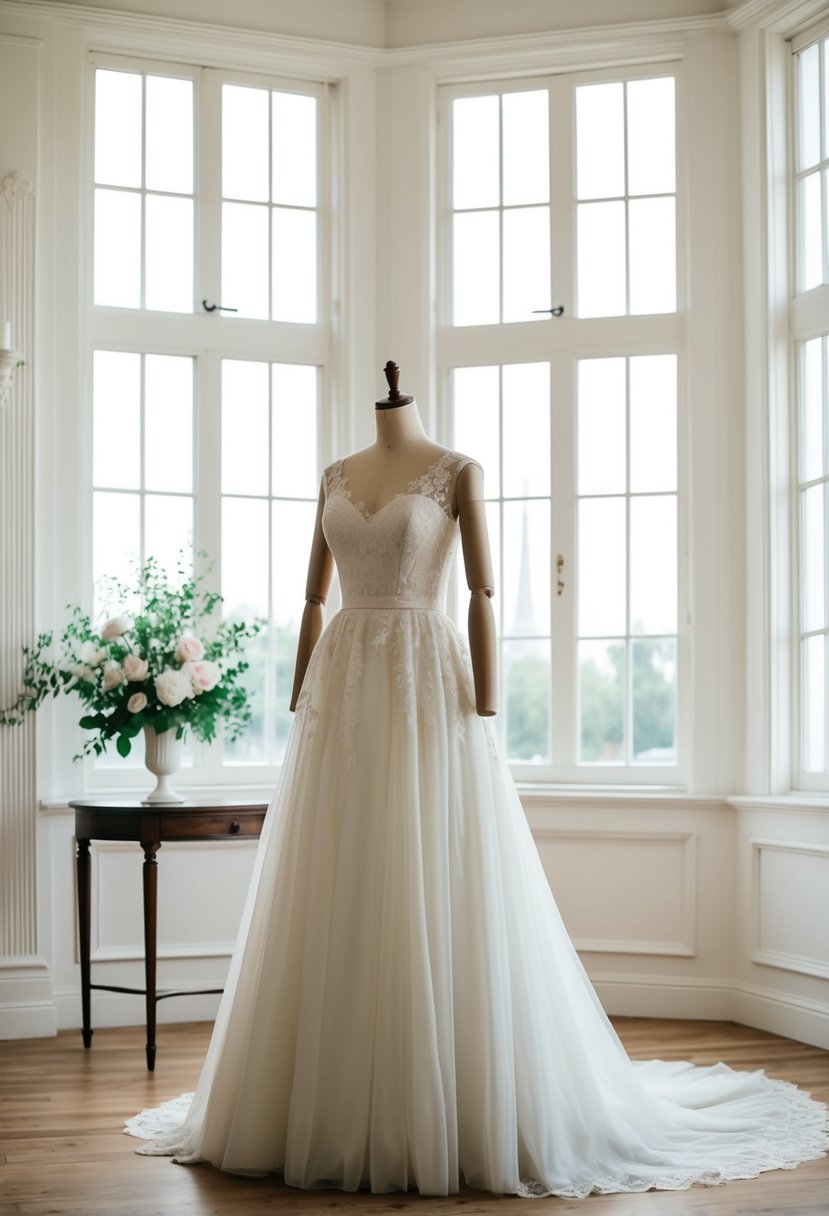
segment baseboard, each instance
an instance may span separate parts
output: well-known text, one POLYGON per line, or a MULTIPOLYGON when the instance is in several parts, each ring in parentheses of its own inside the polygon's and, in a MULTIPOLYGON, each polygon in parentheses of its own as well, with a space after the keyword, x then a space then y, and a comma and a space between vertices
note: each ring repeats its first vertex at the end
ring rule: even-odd
POLYGON ((0 1040, 8 1040, 55 1037, 58 1027, 57 1010, 52 1000, 32 1003, 23 1002, 15 1003, 5 1003, 0 1006, 0 1040))
POLYGON ((669 977, 603 972, 594 972, 590 978, 608 1015, 703 1020, 733 1020, 733 986, 730 980, 669 977))
MULTIPOLYGON (((145 1002, 143 996, 126 994, 93 991, 91 995, 92 1007, 92 1027, 99 1028, 142 1025, 145 1020, 145 1002)), ((211 1021, 215 1019, 220 997, 216 995, 188 995, 160 1001, 157 1006, 157 1025, 186 1022, 211 1021)), ((78 1029, 82 1026, 80 990, 75 988, 56 989, 54 1000, 57 1012, 57 1025, 60 1030, 78 1029)), ((175 990, 185 992, 189 986, 181 985, 175 990)))
POLYGON ((818 1047, 829 1050, 829 1003, 813 1001, 790 994, 735 981, 733 985, 734 1021, 818 1047))

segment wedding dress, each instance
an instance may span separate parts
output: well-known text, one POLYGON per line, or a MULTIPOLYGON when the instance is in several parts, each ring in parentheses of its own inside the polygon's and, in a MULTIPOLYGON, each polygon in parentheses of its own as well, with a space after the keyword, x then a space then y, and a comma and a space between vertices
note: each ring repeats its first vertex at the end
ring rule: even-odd
POLYGON ((280 1173, 289 1185, 447 1194, 466 1184, 501 1194, 568 1196, 717 1184, 821 1156, 829 1145, 826 1108, 792 1085, 717 1065, 630 1061, 601 1007, 563 926, 507 767, 498 754, 489 721, 476 715, 469 653, 441 605, 460 530, 452 511, 454 481, 468 458, 450 451, 373 515, 352 500, 340 461, 325 469, 324 532, 337 564, 343 603, 313 650, 299 699, 279 787, 266 818, 235 952, 197 1091, 128 1120, 125 1131, 148 1140, 139 1153, 173 1156, 180 1163, 204 1161, 238 1174, 280 1173))

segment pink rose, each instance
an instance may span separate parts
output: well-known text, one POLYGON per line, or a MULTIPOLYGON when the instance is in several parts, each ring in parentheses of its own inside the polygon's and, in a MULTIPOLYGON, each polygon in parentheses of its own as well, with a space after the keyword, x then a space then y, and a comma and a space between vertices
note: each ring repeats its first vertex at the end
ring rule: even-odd
POLYGON ((197 638, 189 634, 184 634, 180 640, 175 652, 175 657, 179 659, 182 663, 201 660, 204 655, 204 646, 197 638))
POLYGON ((104 692, 109 691, 117 687, 122 683, 124 676, 123 670, 117 662, 110 661, 104 664, 102 686, 104 692))
POLYGON ((182 672, 191 680, 194 693, 198 694, 213 689, 219 682, 221 678, 221 671, 217 664, 207 660, 186 662, 182 668, 182 672))
POLYGON ((142 692, 137 692, 130 697, 127 703, 127 708, 130 713, 134 714, 139 712, 145 708, 147 704, 147 696, 142 692))
POLYGON ((134 622, 129 616, 121 614, 109 619, 104 625, 101 634, 102 639, 105 641, 118 639, 133 628, 134 622))
POLYGON ((148 661, 137 655, 130 654, 124 659, 123 664, 124 673, 128 681, 138 682, 146 680, 148 675, 148 661))

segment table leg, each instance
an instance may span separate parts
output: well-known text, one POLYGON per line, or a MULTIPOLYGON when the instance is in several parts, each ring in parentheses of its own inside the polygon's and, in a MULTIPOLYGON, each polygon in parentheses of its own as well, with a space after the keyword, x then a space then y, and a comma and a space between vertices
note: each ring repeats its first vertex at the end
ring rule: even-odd
POLYGON ((82 1034, 84 1047, 88 1049, 91 1045, 93 1031, 91 1027, 91 995, 90 948, 91 916, 90 839, 77 839, 77 856, 76 860, 79 944, 81 979, 82 1015, 82 1034))
POLYGON ((155 1040, 156 1022, 156 973, 157 951, 157 861, 156 854, 160 846, 160 842, 140 842, 144 852, 143 881, 146 1011, 147 1037, 146 1052, 148 1071, 154 1071, 156 1048, 155 1040))

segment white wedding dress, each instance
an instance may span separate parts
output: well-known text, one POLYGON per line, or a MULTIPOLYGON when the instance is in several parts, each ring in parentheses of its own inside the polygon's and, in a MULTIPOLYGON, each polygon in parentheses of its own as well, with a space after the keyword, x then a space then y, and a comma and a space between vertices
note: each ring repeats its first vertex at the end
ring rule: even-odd
POLYGON ((671 1062, 631 1063, 602 1009, 563 926, 513 784, 486 720, 476 716, 469 651, 441 605, 460 530, 452 514, 454 480, 468 458, 449 452, 374 515, 353 502, 339 461, 325 469, 324 532, 337 563, 343 602, 311 654, 277 792, 268 811, 227 984, 195 1096, 187 1095, 128 1120, 125 1130, 150 1142, 136 1150, 255 1176, 276 1171, 291 1186, 450 1194, 464 1183, 490 1192, 569 1196, 715 1184, 821 1156, 828 1146, 827 1109, 793 1086, 753 1073, 671 1062))

